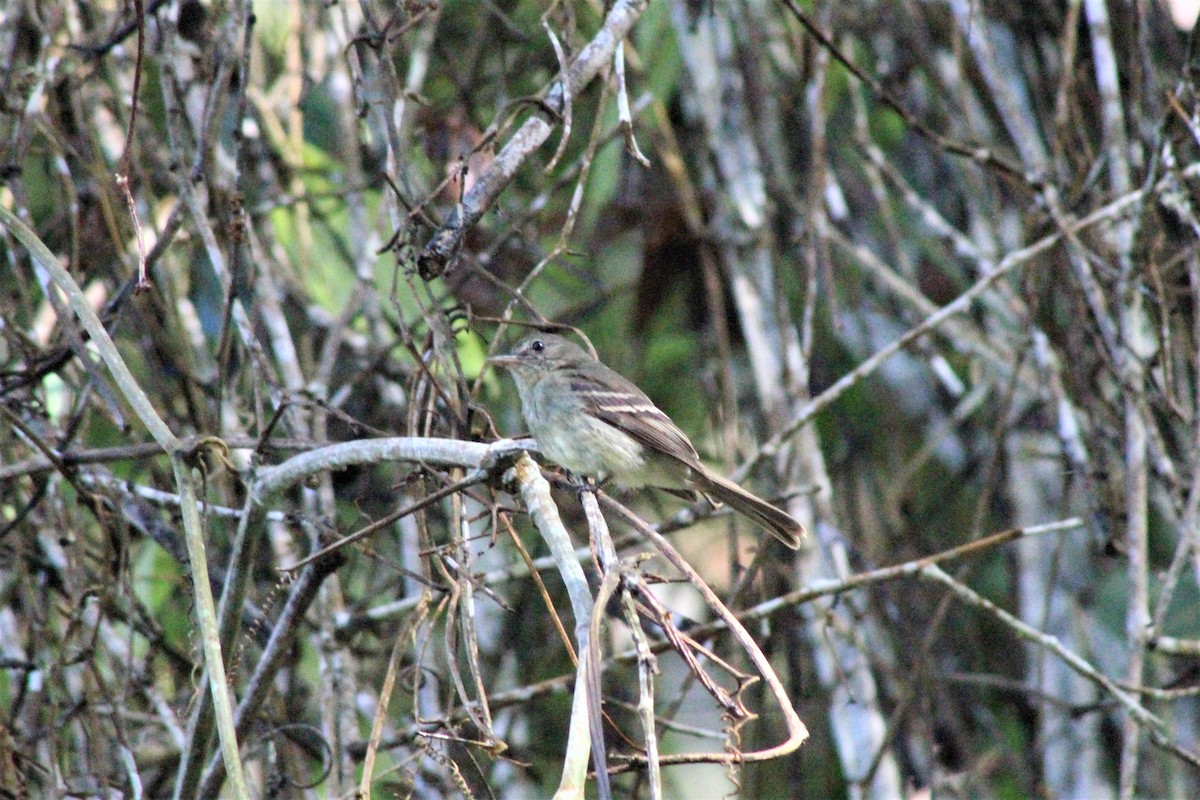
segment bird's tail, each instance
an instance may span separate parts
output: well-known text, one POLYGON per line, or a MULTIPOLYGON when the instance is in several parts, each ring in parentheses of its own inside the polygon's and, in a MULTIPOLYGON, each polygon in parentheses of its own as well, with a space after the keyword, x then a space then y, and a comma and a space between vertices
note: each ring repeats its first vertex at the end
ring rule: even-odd
POLYGON ((747 491, 729 480, 706 469, 696 482, 696 488, 706 494, 710 494, 761 526, 791 549, 799 549, 801 540, 808 535, 803 525, 788 514, 747 491))

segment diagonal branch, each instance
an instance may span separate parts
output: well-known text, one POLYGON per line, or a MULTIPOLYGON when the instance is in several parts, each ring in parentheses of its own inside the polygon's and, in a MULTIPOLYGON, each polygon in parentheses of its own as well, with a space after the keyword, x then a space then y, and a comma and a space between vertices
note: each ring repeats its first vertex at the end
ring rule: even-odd
POLYGON ((618 0, 607 15, 601 28, 570 66, 565 82, 561 80, 552 85, 539 107, 508 141, 447 220, 431 238, 418 259, 418 270, 422 278, 429 280, 443 274, 460 248, 464 233, 481 218, 512 179, 520 166, 548 139, 553 128, 552 123, 563 113, 566 97, 578 97, 582 91, 613 57, 617 47, 624 39, 648 4, 648 0, 618 0))

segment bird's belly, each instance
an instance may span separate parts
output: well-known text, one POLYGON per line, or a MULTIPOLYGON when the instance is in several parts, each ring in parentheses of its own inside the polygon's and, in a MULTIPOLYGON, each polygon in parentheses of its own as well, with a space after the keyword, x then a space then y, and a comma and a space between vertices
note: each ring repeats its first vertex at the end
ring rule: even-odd
POLYGON ((646 448, 634 438, 608 423, 592 416, 580 405, 572 407, 557 400, 552 393, 553 389, 543 384, 526 393, 521 399, 527 406, 525 416, 544 456, 577 475, 595 478, 600 481, 608 480, 620 487, 633 488, 652 486, 677 489, 686 488, 678 474, 678 466, 667 456, 647 455, 646 448))
POLYGON ((551 460, 578 474, 602 480, 611 477, 623 485, 645 485, 636 481, 636 477, 644 469, 643 447, 626 434, 607 424, 581 412, 564 425, 547 426, 552 429, 540 432, 537 437, 543 453, 551 460), (627 483, 628 478, 633 478, 635 483, 627 483))

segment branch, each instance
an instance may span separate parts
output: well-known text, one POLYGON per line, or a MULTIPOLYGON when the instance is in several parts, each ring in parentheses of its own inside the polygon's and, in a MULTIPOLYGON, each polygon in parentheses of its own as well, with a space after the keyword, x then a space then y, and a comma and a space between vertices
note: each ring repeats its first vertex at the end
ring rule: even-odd
POLYGON ((126 400, 162 449, 171 455, 173 471, 181 501, 181 509, 205 660, 213 702, 216 710, 221 751, 229 773, 232 795, 238 798, 249 798, 249 793, 243 772, 234 728, 231 699, 218 635, 216 609, 208 576, 207 559, 191 464, 195 451, 185 448, 159 415, 123 360, 107 331, 73 278, 35 233, 8 209, 0 204, 0 220, 28 250, 35 264, 49 273, 54 283, 67 297, 72 310, 80 319, 126 400))
POLYGON ((574 548, 550 494, 550 487, 536 463, 526 455, 522 455, 507 474, 526 506, 531 519, 551 550, 566 587, 575 619, 575 630, 579 656, 569 732, 561 782, 554 796, 557 800, 584 798, 588 757, 592 740, 588 725, 588 649, 599 645, 591 641, 590 626, 594 604, 586 578, 575 556, 574 548))
POLYGON ((1083 658, 1063 645, 1057 638, 1030 626, 950 576, 932 563, 919 571, 921 578, 947 586, 960 600, 990 613, 1009 627, 1019 636, 1043 648, 1057 656, 1073 671, 1095 684, 1110 695, 1126 710, 1130 719, 1146 729, 1152 741, 1161 748, 1176 755, 1194 767, 1200 768, 1200 756, 1187 750, 1169 738, 1165 723, 1139 703, 1137 699, 1106 675, 1100 672, 1083 658))
POLYGON ((577 97, 606 64, 612 59, 617 47, 623 40, 648 4, 648 0, 618 0, 608 14, 601 28, 572 64, 565 82, 561 80, 552 85, 540 107, 545 110, 533 114, 508 141, 447 220, 431 238, 418 259, 418 271, 423 279, 430 280, 439 276, 447 269, 460 247, 466 230, 475 224, 491 206, 512 179, 520 166, 548 139, 553 127, 550 121, 563 113, 566 97, 577 97))
POLYGON ((538 452, 537 444, 531 439, 504 439, 488 444, 443 438, 409 437, 389 438, 351 441, 307 451, 276 466, 260 470, 251 490, 259 500, 275 493, 281 492, 313 475, 328 471, 335 471, 354 466, 400 460, 444 466, 492 469, 498 461, 522 451, 538 452))
MULTIPOLYGON (((808 737, 807 729, 794 708, 791 699, 761 649, 737 617, 663 536, 622 505, 607 497, 602 497, 603 505, 617 513, 629 524, 643 534, 673 567, 681 573, 728 628, 771 692, 788 729, 788 739, 775 745, 753 752, 674 754, 662 758, 660 763, 742 763, 766 761, 792 753, 801 746, 808 737)), ((644 759, 631 757, 630 764, 644 759)))

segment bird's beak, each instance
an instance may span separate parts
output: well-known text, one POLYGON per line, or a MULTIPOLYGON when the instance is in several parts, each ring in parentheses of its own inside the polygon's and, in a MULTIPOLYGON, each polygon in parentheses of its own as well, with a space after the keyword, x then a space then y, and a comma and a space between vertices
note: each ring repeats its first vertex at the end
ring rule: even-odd
POLYGON ((510 367, 519 363, 519 358, 512 354, 504 354, 493 356, 487 360, 487 363, 498 366, 505 367, 510 367))

